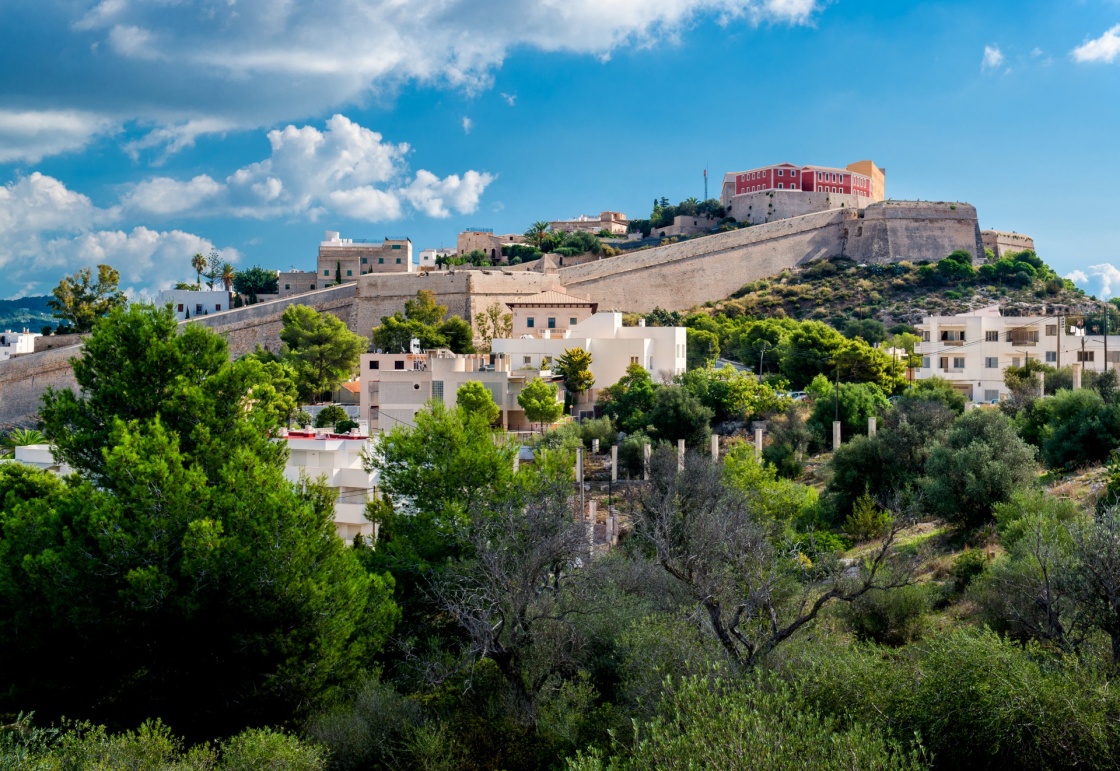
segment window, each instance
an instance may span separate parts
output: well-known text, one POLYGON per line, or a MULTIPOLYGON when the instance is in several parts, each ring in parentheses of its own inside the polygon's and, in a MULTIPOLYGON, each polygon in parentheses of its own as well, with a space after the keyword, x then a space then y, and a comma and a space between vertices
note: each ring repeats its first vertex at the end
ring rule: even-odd
POLYGON ((528 317, 526 320, 526 326, 531 329, 535 327, 535 317, 528 317))
POLYGON ((178 312, 182 313, 184 310, 184 306, 181 302, 179 305, 178 303, 178 312))
POLYGON ((531 365, 532 361, 530 356, 527 355, 523 357, 523 364, 527 366, 527 365, 531 365))
POLYGON ((779 169, 778 172, 778 176, 784 176, 784 169, 779 169))
POLYGON ((349 277, 353 276, 352 275, 352 270, 347 269, 346 274, 349 277))
POLYGON ((953 357, 953 369, 963 369, 965 366, 965 357, 953 357))
POLYGON ((367 264, 368 262, 368 258, 363 256, 361 259, 361 264, 367 264))
POLYGON ((1020 365, 1021 361, 1019 357, 1013 357, 1012 360, 1012 366, 1016 368, 1020 367, 1020 365))
POLYGON ((930 333, 928 330, 924 330, 921 334, 922 334, 922 341, 925 342, 930 342, 930 333))
POLYGON ((380 361, 376 360, 369 360, 369 370, 379 370, 380 361))
POLYGON ((404 370, 404 360, 395 360, 394 363, 394 370, 404 370))
POLYGON ((921 367, 924 369, 930 369, 931 365, 931 357, 926 356, 922 358, 922 362, 921 367))
POLYGON ((1094 351, 1077 351, 1077 361, 1085 363, 1094 361, 1094 351))
POLYGON ((442 381, 432 380, 432 398, 442 400, 444 397, 444 382, 442 381))
POLYGON ((998 369, 998 357, 985 357, 985 368, 992 369, 998 369))
POLYGON ((390 247, 394 250, 397 250, 401 249, 401 245, 399 244, 394 244, 390 247))
POLYGON ((196 304, 196 313, 200 313, 204 310, 202 304, 196 304))
POLYGON ((941 341, 946 342, 965 342, 965 332, 962 330, 945 330, 941 332, 941 341))
POLYGON ((630 363, 631 365, 635 365, 639 364, 639 357, 633 356, 631 357, 630 358, 630 363))
POLYGON ((285 290, 290 290, 290 284, 285 284, 284 287, 285 290))
POLYGON ((311 283, 309 288, 310 290, 314 290, 316 289, 316 285, 313 283, 311 283))
POLYGON ((995 402, 999 401, 999 391, 990 389, 984 391, 984 400, 987 402, 995 402))
POLYGON ((556 317, 547 317, 547 329, 556 329, 556 317))
POLYGON ((574 326, 578 323, 576 317, 570 317, 569 324, 570 326, 574 326))
POLYGON ((999 331, 985 331, 985 342, 999 342, 999 331))
POLYGON ((1045 361, 1048 363, 1056 363, 1057 359, 1057 351, 1046 351, 1045 354, 1045 361))
POLYGON ((329 278, 330 273, 329 269, 324 269, 324 276, 328 276, 329 278))
POLYGON ((401 258, 396 258, 396 264, 401 264, 401 258))
POLYGON ((949 369, 948 362, 949 361, 948 357, 940 357, 939 361, 940 369, 945 370, 949 369))
POLYGON ((1046 325, 1045 330, 1045 336, 1057 336, 1057 325, 1046 325))
POLYGON ((215 306, 215 310, 217 311, 221 311, 221 304, 216 304, 215 306))
POLYGON ((379 257, 378 260, 378 264, 384 264, 384 259, 383 257, 379 257))

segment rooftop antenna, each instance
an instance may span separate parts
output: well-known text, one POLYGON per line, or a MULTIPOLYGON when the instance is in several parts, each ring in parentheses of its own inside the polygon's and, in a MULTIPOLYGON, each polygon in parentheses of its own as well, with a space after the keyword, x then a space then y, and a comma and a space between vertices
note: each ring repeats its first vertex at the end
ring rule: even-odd
POLYGON ((708 181, 707 168, 705 168, 703 172, 704 184, 704 200, 707 201, 708 199, 708 181))

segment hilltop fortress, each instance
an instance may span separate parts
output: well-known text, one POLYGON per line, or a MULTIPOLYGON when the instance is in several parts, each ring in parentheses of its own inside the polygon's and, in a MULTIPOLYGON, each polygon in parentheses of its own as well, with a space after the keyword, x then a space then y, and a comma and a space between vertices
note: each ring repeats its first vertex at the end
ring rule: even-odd
MULTIPOLYGON (((354 332, 368 336, 381 317, 402 309, 405 301, 422 289, 430 289, 451 312, 470 320, 494 302, 507 302, 557 286, 598 303, 601 309, 646 312, 656 307, 682 311, 732 294, 744 285, 812 261, 841 256, 863 263, 938 261, 955 250, 965 250, 983 261, 985 242, 1005 248, 1034 243, 1024 236, 992 232, 982 236, 975 208, 967 203, 873 200, 884 189, 882 179, 865 173, 866 187, 858 172, 848 171, 853 179, 828 186, 857 185, 860 195, 784 188, 746 191, 730 197, 730 206, 770 212, 760 224, 558 268, 549 257, 528 265, 426 272, 363 272, 336 285, 190 320, 226 335, 234 356, 249 352, 258 344, 276 351, 283 310, 293 304, 304 304, 338 315, 354 332), (815 210, 787 215, 801 207, 815 210)), ((77 345, 20 356, 0 365, 0 424, 25 422, 36 412, 40 395, 47 386, 74 386, 68 359, 78 353, 77 345)), ((783 165, 769 180, 788 179, 788 169, 814 174, 824 169, 783 165)))

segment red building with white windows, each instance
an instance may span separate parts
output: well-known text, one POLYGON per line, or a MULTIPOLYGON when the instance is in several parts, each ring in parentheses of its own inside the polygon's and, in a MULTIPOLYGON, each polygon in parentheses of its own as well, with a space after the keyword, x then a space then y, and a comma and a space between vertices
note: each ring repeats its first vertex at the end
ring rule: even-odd
MULTIPOLYGON (((797 167, 787 163, 740 172, 731 173, 725 176, 724 197, 774 190, 789 190, 805 192, 822 192, 873 198, 873 183, 870 177, 845 169, 814 166, 797 167), (733 186, 727 185, 728 181, 733 182, 733 186)), ((730 204, 729 200, 724 202, 725 207, 730 204)))
POLYGON ((721 194, 721 202, 731 216, 750 224, 836 208, 859 208, 884 199, 885 172, 870 161, 861 161, 844 168, 813 166, 797 166, 785 163, 725 174, 721 194), (766 201, 758 200, 761 195, 766 201))

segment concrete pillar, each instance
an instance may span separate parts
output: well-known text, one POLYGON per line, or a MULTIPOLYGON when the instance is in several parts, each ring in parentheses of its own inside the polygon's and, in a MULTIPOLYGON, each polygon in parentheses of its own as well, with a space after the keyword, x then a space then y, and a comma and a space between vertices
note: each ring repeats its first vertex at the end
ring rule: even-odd
POLYGON ((588 503, 588 521, 594 526, 597 520, 597 501, 591 499, 588 503))
POLYGON ((841 421, 833 421, 833 450, 839 449, 841 442, 841 421))
POLYGON ((711 436, 711 457, 713 461, 718 461, 719 457, 719 437, 716 433, 711 436))
POLYGON ((598 438, 594 438, 592 441, 592 446, 591 451, 596 454, 598 454, 600 450, 600 443, 598 438))
POLYGON ((579 492, 579 515, 581 519, 585 516, 584 503, 584 485, 583 462, 583 448, 579 446, 576 450, 575 472, 576 480, 579 492))
POLYGON ((650 477, 650 468, 651 444, 643 444, 643 479, 648 481, 650 477))
POLYGON ((868 437, 874 437, 877 432, 877 417, 871 415, 868 419, 868 437))
POLYGON ((595 531, 597 515, 596 512, 596 502, 592 500, 588 502, 588 521, 587 526, 589 551, 593 553, 595 544, 595 531))
POLYGON ((757 427, 754 432, 754 440, 756 460, 760 460, 762 456, 763 442, 763 429, 757 427))
POLYGON ((1072 386, 1073 390, 1078 390, 1082 388, 1082 363, 1078 362, 1074 362, 1071 366, 1072 370, 1072 386))
POLYGON ((612 508, 609 513, 609 518, 611 525, 611 537, 610 542, 612 546, 617 544, 619 535, 619 524, 617 511, 612 508))
POLYGON ((677 444, 678 454, 678 470, 679 472, 684 470, 685 453, 685 439, 679 439, 677 444))
POLYGON ((1045 372, 1038 372, 1039 382, 1039 390, 1038 395, 1040 398, 1045 396, 1045 372))
POLYGON ((611 446, 611 482, 617 482, 618 478, 618 445, 611 446))
POLYGON ((513 470, 515 474, 519 472, 520 456, 520 446, 518 446, 518 449, 513 458, 513 470))
POLYGON ((608 547, 615 545, 615 537, 614 529, 616 522, 612 511, 605 518, 606 537, 605 539, 608 547))

